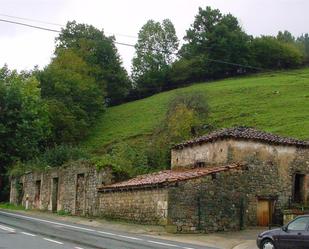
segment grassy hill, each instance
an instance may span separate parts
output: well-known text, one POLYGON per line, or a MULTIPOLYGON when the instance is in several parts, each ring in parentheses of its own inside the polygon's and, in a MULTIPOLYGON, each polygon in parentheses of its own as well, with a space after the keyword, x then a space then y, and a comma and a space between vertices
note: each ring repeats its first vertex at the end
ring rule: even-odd
POLYGON ((162 93, 140 100, 109 108, 101 117, 91 131, 90 135, 83 145, 93 152, 99 152, 107 145, 117 141, 134 139, 151 134, 154 128, 164 117, 169 99, 181 92, 187 92, 198 91, 207 95, 210 107, 210 117, 204 122, 209 123, 218 128, 236 126, 240 125, 253 126, 263 130, 286 136, 289 136, 301 139, 309 139, 309 68, 283 72, 268 73, 244 77, 234 78, 212 82, 195 84, 191 86, 162 93))

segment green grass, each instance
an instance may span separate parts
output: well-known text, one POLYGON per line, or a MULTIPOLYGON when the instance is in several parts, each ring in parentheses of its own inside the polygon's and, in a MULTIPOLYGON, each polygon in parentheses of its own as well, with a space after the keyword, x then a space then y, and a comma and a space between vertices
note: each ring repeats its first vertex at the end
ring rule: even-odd
POLYGON ((83 146, 87 147, 90 151, 99 152, 107 145, 121 140, 130 140, 139 138, 151 134, 153 130, 162 120, 165 114, 168 101, 175 95, 179 93, 200 92, 207 95, 211 111, 209 118, 204 122, 209 123, 218 128, 229 127, 241 125, 250 126, 263 130, 281 135, 293 137, 301 139, 309 139, 309 68, 304 69, 261 74, 244 77, 234 78, 208 83, 200 83, 191 86, 162 93, 140 100, 109 108, 101 117, 91 131, 87 140, 83 142, 83 146))
POLYGON ((9 203, 0 203, 0 209, 15 210, 25 210, 25 209, 24 207, 20 205, 16 205, 9 203))

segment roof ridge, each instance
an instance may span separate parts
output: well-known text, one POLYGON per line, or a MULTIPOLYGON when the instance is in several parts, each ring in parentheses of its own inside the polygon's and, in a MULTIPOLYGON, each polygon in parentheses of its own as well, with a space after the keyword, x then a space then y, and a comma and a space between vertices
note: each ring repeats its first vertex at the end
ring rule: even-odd
POLYGON ((233 164, 219 166, 200 168, 189 169, 184 171, 174 170, 166 170, 158 172, 142 175, 136 177, 123 182, 115 183, 110 185, 104 186, 99 187, 98 189, 103 191, 106 190, 115 190, 125 188, 131 188, 147 186, 156 186, 168 183, 183 181, 200 177, 219 172, 226 171, 232 169, 238 169, 242 168, 242 164, 236 163, 231 163, 233 164))
POLYGON ((239 127, 225 128, 221 129, 199 137, 181 143, 174 146, 173 149, 180 149, 191 145, 200 144, 206 142, 211 142, 218 139, 227 138, 238 138, 243 139, 254 140, 272 144, 279 144, 304 147, 309 147, 309 141, 300 140, 293 138, 282 136, 268 132, 259 130, 253 127, 241 126, 237 126, 239 127))

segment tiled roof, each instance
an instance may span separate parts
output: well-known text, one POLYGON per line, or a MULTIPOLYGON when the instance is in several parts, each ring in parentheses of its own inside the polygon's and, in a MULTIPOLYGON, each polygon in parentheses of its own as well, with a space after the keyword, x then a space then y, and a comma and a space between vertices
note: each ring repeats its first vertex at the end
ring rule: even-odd
POLYGON ((203 144, 201 143, 211 142, 220 139, 230 138, 241 139, 252 140, 259 141, 271 144, 284 145, 290 145, 300 147, 309 147, 309 141, 303 141, 291 138, 283 137, 269 133, 257 130, 253 128, 245 127, 237 127, 235 128, 231 128, 223 129, 195 139, 187 141, 183 143, 174 146, 173 149, 180 149, 197 144, 203 144))
POLYGON ((200 168, 181 170, 175 171, 177 170, 166 170, 155 173, 148 174, 139 176, 130 180, 113 184, 111 185, 103 186, 99 187, 99 191, 116 190, 132 188, 144 187, 149 186, 162 185, 175 182, 187 180, 211 174, 229 170, 234 169, 240 169, 242 166, 238 164, 233 164, 229 165, 209 168, 205 167, 206 168, 200 168))

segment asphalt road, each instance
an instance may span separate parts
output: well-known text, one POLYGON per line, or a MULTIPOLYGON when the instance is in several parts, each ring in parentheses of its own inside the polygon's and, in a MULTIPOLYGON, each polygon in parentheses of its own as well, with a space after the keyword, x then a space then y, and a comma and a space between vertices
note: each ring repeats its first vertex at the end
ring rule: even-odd
POLYGON ((180 243, 172 241, 161 240, 152 238, 145 235, 138 235, 103 229, 98 229, 93 227, 78 225, 72 223, 60 222, 48 219, 41 219, 26 215, 17 214, 5 211, 0 211, 0 249, 81 249, 93 249, 97 248, 102 249, 162 249, 166 248, 185 249, 213 249, 215 248, 205 247, 189 244, 180 243))

